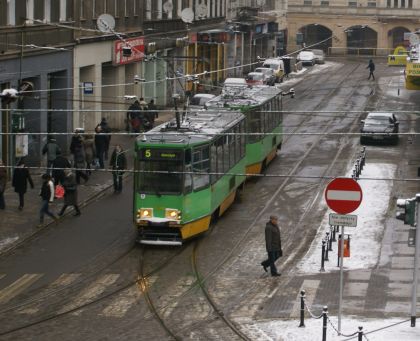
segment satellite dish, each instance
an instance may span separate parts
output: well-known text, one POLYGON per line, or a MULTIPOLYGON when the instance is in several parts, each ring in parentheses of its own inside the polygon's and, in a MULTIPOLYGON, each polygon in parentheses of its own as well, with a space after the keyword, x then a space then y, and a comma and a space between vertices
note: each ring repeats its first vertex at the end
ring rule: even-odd
POLYGON ((196 13, 197 17, 202 18, 207 16, 207 7, 204 3, 200 3, 197 7, 196 9, 196 13))
POLYGON ((103 14, 99 16, 97 20, 97 26, 100 31, 104 33, 112 33, 115 27, 115 20, 113 16, 109 14, 103 14))
POLYGON ((194 19, 194 13, 192 9, 190 8, 186 8, 182 10, 181 14, 181 18, 184 23, 192 23, 194 19))
POLYGON ((420 43, 420 39, 417 34, 414 33, 410 35, 409 38, 410 45, 416 45, 420 43))
POLYGON ((163 10, 165 13, 169 13, 173 11, 173 5, 172 1, 169 0, 167 1, 163 4, 163 10))

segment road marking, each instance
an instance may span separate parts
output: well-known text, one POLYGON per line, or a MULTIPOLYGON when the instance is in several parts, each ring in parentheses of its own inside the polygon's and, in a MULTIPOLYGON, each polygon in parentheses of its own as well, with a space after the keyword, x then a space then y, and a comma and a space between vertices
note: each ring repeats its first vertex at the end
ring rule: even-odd
POLYGON ((17 280, 1 290, 0 293, 0 304, 8 302, 28 288, 35 282, 44 275, 40 274, 25 274, 17 280))
MULTIPOLYGON (((133 305, 137 304, 138 300, 142 295, 142 289, 136 284, 125 290, 114 298, 111 302, 99 315, 107 317, 122 318, 133 305)), ((154 284, 158 277, 156 275, 151 277, 147 278, 147 288, 149 289, 154 284)))
POLYGON ((44 302, 43 297, 47 295, 51 294, 55 291, 60 289, 71 284, 79 278, 81 274, 71 273, 73 274, 63 274, 52 283, 44 290, 40 294, 36 296, 40 298, 31 304, 26 305, 23 307, 17 310, 17 313, 20 314, 32 315, 38 313, 44 302))
MULTIPOLYGON (((102 276, 91 284, 85 289, 71 302, 67 304, 62 308, 60 309, 58 313, 61 314, 71 310, 73 310, 92 301, 99 296, 111 285, 116 282, 120 275, 118 274, 109 274, 102 276)), ((80 315, 83 309, 78 309, 71 313, 73 315, 80 315)))
MULTIPOLYGON (((320 283, 320 280, 304 280, 295 300, 295 301, 294 305, 290 314, 290 317, 296 317, 300 316, 300 300, 301 294, 299 293, 303 290, 305 290, 305 294, 306 298, 305 297, 306 306, 310 308, 312 307, 313 302, 315 299, 316 293, 320 283)), ((307 311, 306 308, 305 311, 307 311)))

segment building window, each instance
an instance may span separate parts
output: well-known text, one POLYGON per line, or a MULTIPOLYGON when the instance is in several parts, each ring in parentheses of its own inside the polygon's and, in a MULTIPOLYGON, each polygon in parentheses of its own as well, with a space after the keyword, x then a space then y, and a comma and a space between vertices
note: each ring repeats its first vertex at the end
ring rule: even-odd
POLYGON ((413 0, 408 0, 408 8, 412 8, 413 6, 413 0))
POLYGON ((304 6, 312 6, 312 0, 304 0, 304 6))
POLYGON ((376 7, 376 0, 374 3, 373 1, 370 1, 367 3, 367 7, 376 7))
POLYGON ((60 22, 66 21, 67 19, 67 0, 60 0, 59 19, 60 22))
POLYGON ((322 0, 321 2, 321 6, 329 6, 329 1, 322 0))
POLYGON ((398 8, 398 0, 394 0, 394 8, 398 8))
POLYGON ((15 26, 16 24, 16 16, 15 12, 16 12, 15 4, 15 0, 7 0, 7 19, 6 21, 7 25, 15 26))
POLYGON ((405 0, 401 0, 401 8, 405 8, 406 6, 405 0))
POLYGON ((349 1, 348 4, 349 7, 357 7, 357 2, 355 1, 349 1))
POLYGON ((33 24, 34 16, 34 0, 26 0, 26 23, 29 24, 33 24))
POLYGON ((387 0, 387 8, 390 8, 391 6, 391 0, 387 0))

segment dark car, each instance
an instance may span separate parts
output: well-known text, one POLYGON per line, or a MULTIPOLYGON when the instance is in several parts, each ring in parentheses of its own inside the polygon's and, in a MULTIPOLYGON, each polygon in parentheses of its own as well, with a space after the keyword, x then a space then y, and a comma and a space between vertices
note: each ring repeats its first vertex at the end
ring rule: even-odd
POLYGON ((368 140, 377 141, 389 141, 394 143, 398 143, 399 122, 396 116, 392 113, 382 113, 376 112, 374 113, 369 113, 366 118, 362 123, 360 142, 365 144, 368 140))

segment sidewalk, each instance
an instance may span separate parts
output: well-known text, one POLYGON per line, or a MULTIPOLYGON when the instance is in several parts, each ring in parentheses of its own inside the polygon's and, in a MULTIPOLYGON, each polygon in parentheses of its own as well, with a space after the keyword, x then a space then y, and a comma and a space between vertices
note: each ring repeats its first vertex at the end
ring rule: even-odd
MULTIPOLYGON (((10 180, 7 184, 5 194, 6 210, 0 210, 0 256, 8 253, 46 228, 55 226, 53 222, 49 217, 45 217, 45 223, 43 227, 39 228, 36 227, 39 221, 39 211, 41 203, 39 193, 41 186, 41 172, 36 170, 30 172, 34 183, 34 190, 28 186, 28 190, 25 196, 25 208, 21 211, 18 210, 18 195, 15 193, 10 180)), ((83 208, 92 201, 111 193, 113 186, 112 176, 109 172, 100 171, 93 172, 86 184, 81 179, 81 185, 78 186, 78 200, 83 215, 83 208)), ((129 169, 133 168, 133 149, 135 140, 133 136, 120 135, 116 135, 112 137, 109 155, 110 158, 115 144, 120 144, 123 149, 127 151, 127 161, 129 169)), ((169 112, 163 112, 159 114, 159 118, 155 122, 156 126, 172 118, 173 113, 169 112)), ((57 214, 63 205, 63 199, 56 200, 50 206, 52 212, 57 214)), ((65 215, 69 215, 73 214, 72 210, 68 209, 65 215)), ((106 161, 105 166, 108 167, 109 161, 106 161)), ((125 176, 131 176, 127 172, 125 176)), ((130 187, 125 190, 132 190, 130 187)), ((76 223, 78 218, 74 218, 76 223)))

